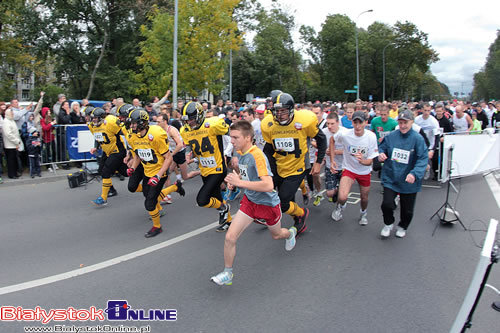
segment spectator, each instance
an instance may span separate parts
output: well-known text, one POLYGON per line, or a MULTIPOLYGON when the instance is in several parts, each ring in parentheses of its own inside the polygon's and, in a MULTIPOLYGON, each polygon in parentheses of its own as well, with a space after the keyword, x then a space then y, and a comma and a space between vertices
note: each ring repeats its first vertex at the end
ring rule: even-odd
POLYGON ((83 100, 82 98, 81 105, 82 108, 87 106, 88 104, 89 106, 89 100, 84 98, 83 100))
POLYGON ((81 113, 80 104, 77 102, 75 101, 71 103, 71 114, 70 112, 71 122, 73 124, 84 124, 86 123, 84 115, 81 113))
POLYGON ((492 127, 495 128, 495 131, 498 132, 500 131, 500 101, 497 101, 496 104, 495 112, 493 113, 491 123, 492 127))
POLYGON ((29 131, 29 137, 27 141, 27 150, 29 158, 30 174, 31 178, 34 178, 36 176, 41 177, 40 163, 41 147, 41 140, 38 132, 35 127, 31 127, 29 131))
POLYGON ((182 99, 178 99, 177 103, 177 107, 176 110, 177 110, 179 114, 181 114, 183 106, 184 106, 184 101, 182 99))
POLYGON ((220 114, 225 113, 224 110, 223 105, 223 101, 222 99, 218 99, 217 103, 215 107, 215 110, 220 114))
POLYGON ((3 163, 4 147, 2 131, 4 118, 5 111, 7 107, 7 106, 4 101, 0 102, 0 184, 3 183, 2 174, 3 176, 3 163))
POLYGON ((166 94, 160 99, 156 96, 153 97, 152 102, 153 103, 152 105, 153 109, 157 116, 158 115, 159 115, 161 110, 160 109, 161 106, 167 101, 170 94, 170 90, 167 90, 166 94))
POLYGON ((156 119, 158 114, 156 112, 153 108, 153 104, 151 103, 147 103, 145 107, 145 109, 149 116, 151 126, 152 125, 156 124, 157 119, 156 119))
POLYGON ((103 104, 102 109, 105 111, 106 115, 112 114, 111 113, 112 106, 111 102, 107 102, 103 104))
POLYGON ((63 94, 59 94, 58 97, 58 101, 54 104, 53 109, 56 119, 59 115, 59 112, 62 104, 63 104, 64 101, 66 101, 66 96, 63 94))
POLYGON ((132 101, 132 105, 137 108, 137 107, 141 107, 141 104, 139 99, 138 98, 134 98, 132 101))
POLYGON ((34 123, 35 127, 40 134, 42 130, 40 120, 41 122, 41 114, 40 112, 42 108, 44 95, 45 95, 45 92, 41 91, 40 94, 40 98, 35 108, 34 113, 34 123))
POLYGON ((17 173, 19 168, 18 165, 18 151, 24 150, 23 144, 15 121, 14 120, 14 111, 11 109, 7 109, 5 112, 5 117, 3 123, 2 130, 3 136, 4 148, 7 160, 8 177, 12 179, 16 179, 20 177, 20 174, 17 173))
POLYGON ((28 112, 32 109, 32 104, 31 104, 26 108, 21 108, 19 107, 19 103, 17 99, 13 99, 11 102, 11 110, 13 111, 14 117, 15 122, 16 120, 16 125, 19 130, 22 126, 25 121, 26 121, 25 117, 28 112))
POLYGON ((61 125, 71 124, 71 114, 70 116, 71 111, 70 106, 68 101, 63 101, 60 106, 60 109, 59 114, 57 118, 57 122, 60 126, 61 125))
POLYGON ((44 156, 43 160, 47 162, 56 162, 56 151, 54 131, 54 125, 56 125, 56 120, 52 118, 51 110, 47 107, 43 107, 41 113, 42 117, 40 121, 42 129, 42 144, 43 156, 44 156))

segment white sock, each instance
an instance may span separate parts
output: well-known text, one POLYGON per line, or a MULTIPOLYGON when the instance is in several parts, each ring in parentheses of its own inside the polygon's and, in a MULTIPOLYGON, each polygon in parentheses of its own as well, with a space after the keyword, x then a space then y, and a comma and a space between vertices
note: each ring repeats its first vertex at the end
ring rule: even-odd
POLYGON ((182 177, 181 174, 177 174, 176 176, 177 180, 182 181, 182 177))
POLYGON ((367 213, 365 208, 365 210, 360 209, 360 213, 362 214, 366 214, 367 213))

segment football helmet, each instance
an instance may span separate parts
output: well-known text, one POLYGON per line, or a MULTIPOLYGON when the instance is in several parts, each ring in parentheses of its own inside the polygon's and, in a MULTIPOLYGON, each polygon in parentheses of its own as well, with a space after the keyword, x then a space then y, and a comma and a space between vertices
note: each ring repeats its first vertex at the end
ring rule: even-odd
POLYGON ((105 111, 101 108, 98 107, 93 109, 90 115, 93 125, 97 127, 103 124, 104 120, 107 115, 105 111))
POLYGON ((181 119, 183 123, 188 125, 191 129, 195 130, 199 128, 203 123, 205 119, 205 113, 201 104, 197 102, 189 102, 183 107, 181 115, 181 119))
POLYGON ((281 125, 287 125, 293 120, 294 114, 294 101, 293 97, 289 94, 285 93, 280 93, 273 101, 273 106, 272 113, 275 120, 281 125), (288 114, 288 119, 282 119, 283 109, 286 109, 288 114))
POLYGON ((117 115, 121 121, 125 121, 127 119, 129 115, 135 108, 133 105, 129 104, 123 104, 119 106, 116 111, 117 115))
POLYGON ((84 116, 85 117, 89 117, 89 119, 91 115, 93 110, 94 110, 94 107, 92 106, 86 106, 82 108, 81 112, 84 116))
POLYGON ((131 111, 125 123, 125 128, 130 129, 133 123, 134 123, 138 124, 136 128, 132 130, 132 132, 137 133, 141 132, 143 130, 148 128, 149 122, 149 114, 142 108, 135 108, 135 109, 131 111))

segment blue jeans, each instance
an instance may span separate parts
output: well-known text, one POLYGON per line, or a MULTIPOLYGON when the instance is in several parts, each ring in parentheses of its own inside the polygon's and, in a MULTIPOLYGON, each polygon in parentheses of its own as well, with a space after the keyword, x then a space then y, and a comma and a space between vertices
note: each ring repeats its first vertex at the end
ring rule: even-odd
POLYGON ((40 175, 41 173, 40 163, 40 159, 39 155, 37 155, 34 157, 30 156, 29 159, 30 172, 30 176, 40 175))

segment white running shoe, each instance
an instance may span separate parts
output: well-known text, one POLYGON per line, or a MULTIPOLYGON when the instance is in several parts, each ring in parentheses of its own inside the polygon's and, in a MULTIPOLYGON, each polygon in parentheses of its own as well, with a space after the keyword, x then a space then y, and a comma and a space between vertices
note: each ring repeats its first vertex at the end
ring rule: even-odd
POLYGON ((286 240, 285 245, 285 249, 286 251, 290 251, 294 248, 296 244, 296 240, 297 230, 295 227, 292 227, 288 230, 290 231, 290 235, 286 240))
POLYGON ((211 277, 211 281, 217 284, 218 285, 232 285, 232 282, 233 274, 226 271, 224 271, 214 276, 211 277))
POLYGON ((359 224, 363 226, 367 225, 368 223, 367 216, 367 212, 363 213, 360 214, 359 224))
POLYGON ((393 228, 393 224, 389 225, 385 225, 380 234, 381 236, 381 237, 385 238, 389 237, 391 232, 393 228))
POLYGON ((406 230, 403 228, 398 226, 396 231, 395 236, 399 238, 402 238, 406 236, 406 230))
POLYGON ((338 221, 342 219, 342 207, 338 204, 337 203, 336 209, 333 211, 331 216, 333 220, 338 221))

